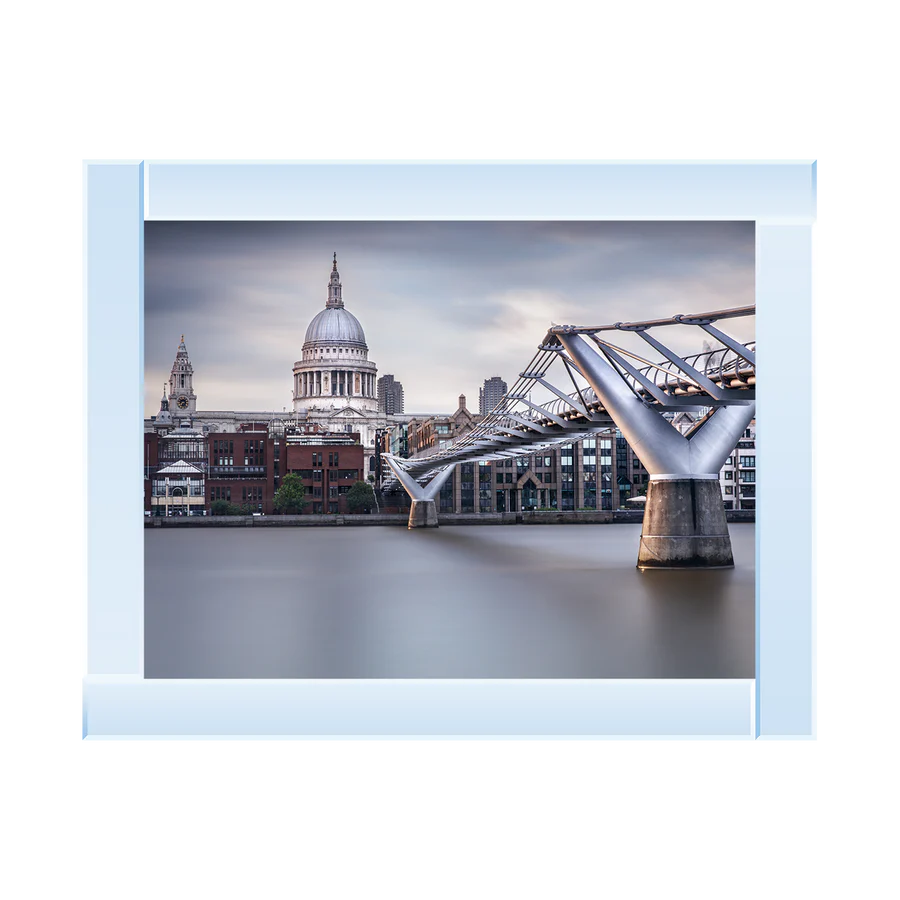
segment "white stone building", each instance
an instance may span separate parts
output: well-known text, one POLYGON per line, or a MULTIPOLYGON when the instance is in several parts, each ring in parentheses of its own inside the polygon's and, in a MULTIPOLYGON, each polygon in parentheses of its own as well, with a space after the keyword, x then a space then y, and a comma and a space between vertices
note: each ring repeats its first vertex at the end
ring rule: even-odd
POLYGON ((374 472, 375 433, 393 423, 392 418, 379 412, 377 397, 377 365, 368 358, 368 348, 363 328, 358 319, 345 308, 335 254, 328 286, 325 307, 312 318, 306 332, 299 359, 293 365, 293 408, 291 412, 218 410, 198 410, 192 379, 194 374, 183 335, 172 368, 166 396, 159 414, 145 421, 145 431, 164 430, 187 426, 203 433, 236 432, 249 423, 265 423, 269 428, 278 429, 287 424, 314 425, 331 432, 358 433, 364 449, 366 473, 374 472))

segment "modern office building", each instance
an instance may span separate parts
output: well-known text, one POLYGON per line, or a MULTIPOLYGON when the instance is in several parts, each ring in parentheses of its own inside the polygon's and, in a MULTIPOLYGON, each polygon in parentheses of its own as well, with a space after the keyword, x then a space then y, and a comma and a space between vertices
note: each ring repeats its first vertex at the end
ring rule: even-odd
POLYGON ((756 492, 757 488, 756 471, 756 423, 754 418, 742 436, 734 452, 729 458, 720 473, 720 482, 726 509, 744 510, 756 508, 756 492))
POLYGON ((402 384, 390 374, 385 374, 377 380, 377 399, 379 412, 387 416, 404 413, 404 394, 402 384))
POLYGON ((498 376, 494 376, 484 381, 483 387, 479 389, 479 413, 483 416, 491 412, 507 392, 508 388, 507 383, 498 376))

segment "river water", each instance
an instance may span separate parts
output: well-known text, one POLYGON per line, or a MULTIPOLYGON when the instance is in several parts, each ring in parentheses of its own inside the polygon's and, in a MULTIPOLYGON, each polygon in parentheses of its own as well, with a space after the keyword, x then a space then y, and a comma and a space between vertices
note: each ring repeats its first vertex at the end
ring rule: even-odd
POLYGON ((168 678, 754 678, 754 525, 731 524, 735 569, 699 571, 640 571, 635 568, 641 525, 454 526, 410 531, 402 527, 156 528, 145 530, 145 677, 168 678))

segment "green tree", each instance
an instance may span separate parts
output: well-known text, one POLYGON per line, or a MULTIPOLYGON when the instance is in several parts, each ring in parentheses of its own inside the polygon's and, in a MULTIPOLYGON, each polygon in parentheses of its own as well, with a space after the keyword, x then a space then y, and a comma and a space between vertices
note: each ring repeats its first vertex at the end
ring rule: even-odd
POLYGON ((282 513, 293 514, 299 514, 308 501, 305 498, 305 489, 301 477, 290 472, 282 478, 281 485, 274 495, 274 508, 282 513))
POLYGON ((210 513, 214 516, 220 516, 233 515, 233 508, 231 503, 224 499, 213 500, 210 506, 210 513))
POLYGON ((371 511, 376 505, 375 497, 373 489, 371 485, 362 481, 357 481, 350 489, 347 495, 347 501, 350 511, 354 513, 367 512, 371 511))

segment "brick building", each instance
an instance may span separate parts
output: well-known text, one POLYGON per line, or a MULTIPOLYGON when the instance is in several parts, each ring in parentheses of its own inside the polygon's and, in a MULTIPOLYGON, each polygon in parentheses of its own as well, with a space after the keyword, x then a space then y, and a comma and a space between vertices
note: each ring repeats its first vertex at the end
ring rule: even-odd
POLYGON ((284 458, 285 472, 299 475, 303 481, 309 503, 304 511, 315 514, 328 513, 349 513, 346 496, 355 482, 365 480, 364 465, 364 452, 357 434, 337 434, 331 435, 313 434, 301 435, 287 435, 284 440, 284 458))
POLYGON ((221 500, 241 508, 244 513, 276 514, 274 499, 283 475, 290 472, 300 476, 306 489, 307 504, 303 513, 348 513, 346 495, 355 482, 365 480, 365 453, 358 433, 331 433, 314 424, 297 428, 267 427, 260 423, 249 423, 237 431, 205 434, 182 427, 170 433, 144 433, 144 508, 150 515, 209 515, 213 503, 221 500))

